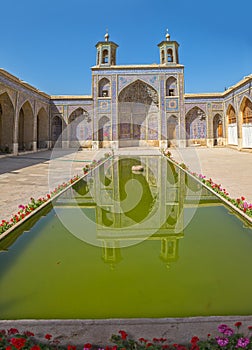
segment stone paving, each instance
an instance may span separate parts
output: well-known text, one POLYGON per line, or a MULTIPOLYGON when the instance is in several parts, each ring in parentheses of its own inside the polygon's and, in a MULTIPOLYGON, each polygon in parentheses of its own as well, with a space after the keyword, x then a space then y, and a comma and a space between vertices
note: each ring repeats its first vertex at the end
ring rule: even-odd
POLYGON ((83 175, 82 168, 92 160, 101 158, 105 152, 101 151, 98 152, 86 150, 76 152, 72 152, 59 150, 58 152, 47 151, 0 158, 0 186, 1 190, 0 203, 0 219, 9 220, 13 214, 17 213, 19 204, 25 205, 30 202, 31 197, 37 199, 44 196, 60 184, 67 181, 76 174, 83 175))
MULTIPOLYGON (((1 190, 0 205, 0 219, 8 219, 18 211, 18 205, 28 203, 31 197, 37 198, 44 196, 52 190, 58 185, 77 174, 81 175, 83 166, 92 160, 101 158, 108 150, 103 150, 98 151, 82 150, 83 151, 73 152, 60 150, 56 151, 47 151, 0 158, 0 186, 1 190)), ((251 184, 252 164, 252 153, 240 152, 236 150, 228 148, 195 148, 177 149, 171 149, 172 154, 175 159, 188 165, 191 170, 205 175, 212 178, 214 182, 222 184, 234 199, 243 195, 250 202, 252 202, 252 188, 251 184)), ((140 152, 144 155, 155 155, 160 154, 158 149, 148 149, 128 148, 116 150, 114 154, 135 155, 140 152)))
POLYGON ((170 150, 174 159, 180 162, 184 162, 188 166, 190 170, 204 175, 208 178, 212 178, 215 183, 220 184, 227 190, 231 198, 236 198, 244 196, 248 202, 252 203, 252 187, 251 183, 252 165, 252 153, 248 152, 240 152, 234 149, 228 148, 205 148, 196 147, 192 148, 178 149, 170 150))

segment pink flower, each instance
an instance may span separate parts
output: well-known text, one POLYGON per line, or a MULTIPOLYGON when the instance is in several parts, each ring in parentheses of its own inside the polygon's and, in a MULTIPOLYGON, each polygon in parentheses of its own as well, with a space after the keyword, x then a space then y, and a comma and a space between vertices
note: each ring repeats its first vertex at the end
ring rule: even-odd
POLYGON ((227 345, 229 343, 229 339, 227 338, 220 337, 216 337, 216 340, 219 346, 223 347, 227 345))
POLYGON ((239 337, 238 342, 236 346, 237 348, 239 347, 244 348, 248 345, 250 341, 249 338, 240 338, 239 337))
POLYGON ((229 327, 225 324, 221 324, 218 326, 218 330, 220 333, 224 333, 224 331, 229 327))
POLYGON ((235 333, 234 332, 231 328, 226 328, 223 333, 223 334, 227 336, 231 336, 235 333))

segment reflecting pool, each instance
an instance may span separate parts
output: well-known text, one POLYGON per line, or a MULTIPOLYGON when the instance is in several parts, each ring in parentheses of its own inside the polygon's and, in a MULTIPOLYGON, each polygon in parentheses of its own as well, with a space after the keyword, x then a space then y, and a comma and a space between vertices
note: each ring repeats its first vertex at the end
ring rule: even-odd
POLYGON ((252 230, 206 189, 164 158, 146 157, 124 157, 111 159, 84 178, 38 214, 0 243, 0 319, 59 319, 63 318, 86 319, 151 317, 180 317, 210 315, 252 315, 250 268, 252 264, 252 230), (139 164, 144 166, 144 172, 132 172, 132 166, 139 164))

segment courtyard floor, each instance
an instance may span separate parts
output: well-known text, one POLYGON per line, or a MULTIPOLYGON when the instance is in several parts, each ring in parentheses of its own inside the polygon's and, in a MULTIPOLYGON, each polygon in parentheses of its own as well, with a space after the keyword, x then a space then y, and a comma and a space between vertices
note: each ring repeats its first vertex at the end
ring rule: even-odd
MULTIPOLYGON (((45 196, 58 185, 76 175, 83 175, 82 168, 92 160, 101 158, 108 150, 93 151, 85 150, 73 153, 61 150, 51 158, 53 152, 47 151, 0 158, 0 184, 1 188, 0 211, 0 219, 9 220, 13 214, 17 213, 19 204, 25 205, 29 202, 31 197, 37 199, 41 196, 45 196)), ((222 185, 228 191, 231 198, 237 198, 243 195, 248 202, 252 202, 252 188, 251 184, 252 162, 252 154, 248 152, 240 152, 236 150, 228 148, 198 148, 177 149, 171 149, 172 156, 178 161, 188 165, 190 170, 211 177, 214 182, 222 185)), ((144 155, 155 155, 160 154, 158 149, 150 149, 129 148, 116 151, 115 154, 133 155, 139 154, 139 152, 144 155)))

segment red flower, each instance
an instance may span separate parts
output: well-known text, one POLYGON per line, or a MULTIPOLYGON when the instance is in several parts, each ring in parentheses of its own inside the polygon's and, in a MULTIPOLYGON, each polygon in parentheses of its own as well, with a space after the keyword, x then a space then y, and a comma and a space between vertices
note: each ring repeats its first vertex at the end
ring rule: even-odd
POLYGON ((116 345, 112 347, 112 350, 117 350, 117 346, 116 345))
POLYGON ((147 343, 146 347, 149 347, 154 345, 151 343, 147 343))
POLYGON ((41 350, 41 347, 39 345, 35 345, 31 348, 29 349, 31 350, 41 350))
POLYGON ((20 332, 15 328, 12 328, 8 330, 8 334, 10 335, 11 334, 16 334, 20 332))
POLYGON ((248 326, 248 330, 252 331, 250 330, 252 330, 252 326, 248 326))
POLYGON ((192 336, 191 343, 192 344, 196 344, 199 340, 200 339, 196 336, 194 336, 193 338, 192 336))
POLYGON ((11 344, 17 349, 19 350, 23 348, 26 342, 26 339, 24 338, 12 338, 11 340, 11 344))
POLYGON ((87 343, 85 344, 84 345, 84 349, 91 349, 92 348, 92 344, 88 343, 87 343))
POLYGON ((12 346, 8 346, 4 349, 7 350, 12 350, 12 346))
POLYGON ((142 342, 146 342, 149 341, 143 338, 139 338, 139 341, 142 342))
POLYGON ((68 345, 67 348, 67 350, 76 350, 76 346, 68 345))
POLYGON ((33 333, 29 331, 24 331, 26 332, 22 333, 28 337, 34 336, 34 333, 33 333))
POLYGON ((235 327, 239 328, 242 324, 242 322, 237 322, 233 325, 235 325, 235 327))
POLYGON ((126 339, 128 335, 125 331, 121 330, 119 332, 121 335, 122 340, 125 340, 126 339))
POLYGON ((245 199, 245 197, 243 196, 241 196, 241 200, 244 201, 245 199))
POLYGON ((45 339, 50 340, 52 337, 52 335, 50 334, 46 334, 45 337, 45 339))

